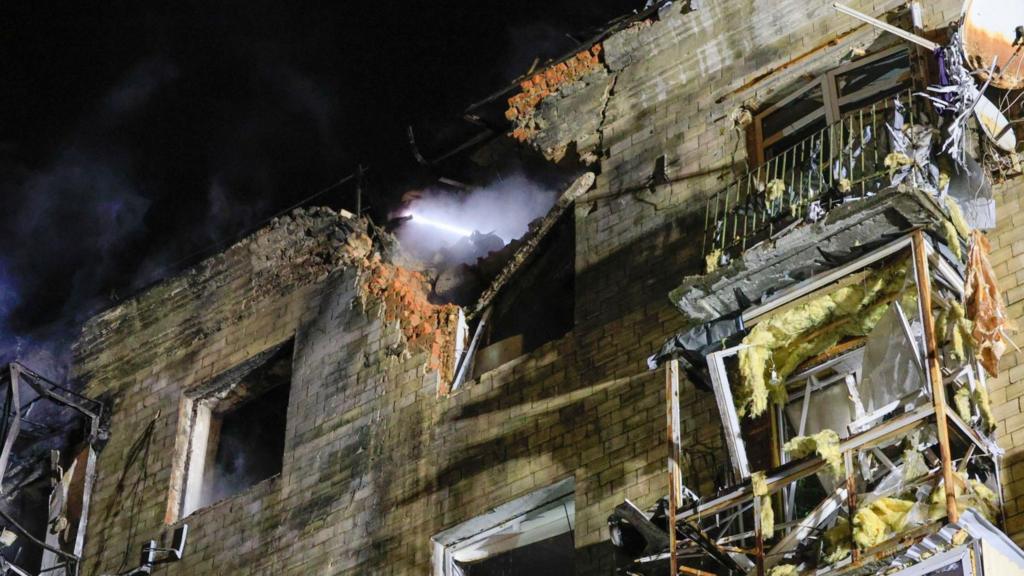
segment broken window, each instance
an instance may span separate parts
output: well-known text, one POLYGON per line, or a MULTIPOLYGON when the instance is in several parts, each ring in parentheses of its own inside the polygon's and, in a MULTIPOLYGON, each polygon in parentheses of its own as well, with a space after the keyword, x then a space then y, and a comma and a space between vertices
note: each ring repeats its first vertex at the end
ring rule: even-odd
MULTIPOLYGON (((951 522, 975 514, 990 521, 999 516, 998 450, 991 437, 993 426, 981 355, 965 333, 970 327, 963 306, 966 281, 961 259, 933 237, 919 231, 838 257, 831 266, 741 309, 741 342, 705 356, 721 419, 733 475, 715 496, 699 500, 681 513, 671 508, 681 529, 700 529, 708 538, 692 541, 721 567, 743 560, 761 562, 765 569, 788 565, 820 568, 863 559, 909 533, 945 517, 951 522), (765 550, 761 553, 731 555, 735 550, 765 550), (960 487, 947 493, 944 487, 955 483, 960 487)), ((967 268, 967 278, 977 275, 984 262, 978 243, 972 245, 979 263, 967 268)), ((645 537, 647 548, 665 549, 660 540, 645 537)), ((671 396, 670 413, 676 409, 677 396, 671 396)))
POLYGON ((574 482, 571 478, 497 507, 487 513, 467 521, 433 537, 434 551, 434 576, 510 576, 524 574, 536 576, 557 576, 574 573, 574 529, 575 523, 574 482))
POLYGON ((529 263, 494 301, 491 315, 474 360, 474 375, 478 376, 564 335, 572 329, 574 316, 574 287, 575 271, 574 220, 571 212, 562 217, 536 250, 533 262, 529 263))
POLYGON ((565 335, 573 329, 575 304, 575 220, 571 210, 561 214, 536 246, 527 253, 524 260, 516 263, 515 256, 502 273, 514 269, 514 276, 495 293, 471 324, 460 323, 459 343, 464 342, 466 333, 471 334, 465 347, 457 350, 459 364, 450 390, 456 390, 467 381, 486 373, 565 335))
POLYGON ((877 53, 837 68, 810 82, 776 102, 771 104, 755 115, 751 133, 749 155, 755 165, 760 165, 850 114, 912 87, 909 51, 901 46, 877 53))
POLYGON ((225 373, 191 397, 190 435, 181 511, 183 515, 239 493, 256 484, 279 474, 282 468, 292 368, 293 343, 288 341, 225 373))

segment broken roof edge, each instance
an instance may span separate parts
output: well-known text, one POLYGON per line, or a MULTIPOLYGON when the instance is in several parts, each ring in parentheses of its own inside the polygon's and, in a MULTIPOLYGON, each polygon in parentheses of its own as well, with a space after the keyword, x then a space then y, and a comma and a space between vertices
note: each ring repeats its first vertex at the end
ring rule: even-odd
MULTIPOLYGON (((352 233, 366 236, 359 250, 366 248, 369 240, 368 251, 387 255, 390 249, 382 243, 366 217, 356 217, 346 210, 335 211, 326 207, 297 207, 287 213, 272 219, 262 227, 239 239, 227 247, 176 273, 168 275, 141 286, 126 297, 112 302, 94 312, 83 324, 74 346, 76 351, 82 343, 83 336, 92 331, 102 331, 114 328, 127 315, 128 311, 146 301, 173 296, 185 288, 185 283, 190 281, 202 285, 224 273, 224 264, 228 256, 249 249, 254 272, 268 268, 266 258, 260 267, 258 251, 264 250, 271 243, 269 236, 276 233, 294 240, 293 245, 298 245, 302 239, 319 237, 320 241, 343 248, 352 233)), ((339 259, 333 269, 344 268, 349 264, 339 259)))
MULTIPOLYGON (((625 15, 611 21, 605 29, 586 40, 577 44, 574 48, 558 57, 550 60, 537 69, 532 69, 516 78, 500 89, 466 107, 464 111, 464 116, 470 116, 474 110, 491 103, 520 87, 522 82, 543 71, 568 61, 573 58, 582 50, 587 50, 633 25, 659 13, 661 9, 669 5, 673 4, 674 0, 656 0, 644 9, 632 15, 625 15)), ((681 4, 688 10, 692 9, 692 0, 684 0, 681 4)))

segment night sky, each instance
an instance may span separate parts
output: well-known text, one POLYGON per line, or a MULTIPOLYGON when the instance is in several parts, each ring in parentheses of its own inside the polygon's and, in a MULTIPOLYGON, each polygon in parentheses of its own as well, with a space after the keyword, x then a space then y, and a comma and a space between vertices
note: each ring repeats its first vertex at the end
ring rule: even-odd
MULTIPOLYGON (((586 38, 611 19, 643 8, 643 0, 458 2, 341 2, 325 5, 262 1, 239 3, 175 3, 171 6, 146 6, 141 3, 90 3, 8 2, 1 7, 0 184, 4 206, 0 220, 0 357, 19 353, 43 371, 49 354, 57 354, 91 313, 176 270, 265 221, 269 216, 351 173, 357 164, 366 164, 369 212, 381 220, 402 192, 439 176, 414 163, 405 130, 413 124, 422 153, 430 158, 453 147, 478 130, 460 119, 465 107, 502 87, 528 69, 536 56, 553 57, 574 49, 573 38, 586 38)), ((321 202, 339 206, 351 201, 351 187, 341 187, 323 196, 321 202)))

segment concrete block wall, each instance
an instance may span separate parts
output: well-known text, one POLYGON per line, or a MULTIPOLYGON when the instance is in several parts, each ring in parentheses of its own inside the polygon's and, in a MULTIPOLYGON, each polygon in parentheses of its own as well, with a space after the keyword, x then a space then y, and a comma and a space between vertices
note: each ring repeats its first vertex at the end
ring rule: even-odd
MULTIPOLYGON (((378 305, 363 308, 359 266, 331 255, 349 245, 337 218, 318 212, 326 224, 275 225, 192 270, 98 316, 87 325, 77 347, 77 372, 88 394, 110 400, 112 437, 99 459, 83 574, 112 574, 133 566, 143 543, 152 538, 167 543, 176 524, 187 521, 192 531, 185 560, 157 569, 163 574, 424 574, 430 567, 432 535, 510 500, 570 476, 576 478, 577 527, 581 574, 616 562, 606 541, 608 513, 626 496, 646 507, 665 493, 664 376, 638 368, 643 354, 664 333, 664 319, 656 315, 626 319, 586 346, 606 349, 606 361, 591 353, 594 364, 579 364, 578 340, 571 334, 486 374, 449 397, 437 398, 437 374, 427 368, 428 355, 403 348, 403 334, 378 305), (223 501, 178 519, 183 450, 187 444, 187 392, 293 336, 295 352, 282 473, 223 501)), ((707 419, 687 421, 688 432, 706 435, 707 419)))
MULTIPOLYGON (((988 380, 993 412, 997 420, 996 442, 1006 451, 1000 467, 1006 520, 1005 531, 1019 544, 1024 546, 1024 354, 1011 349, 1001 358, 999 378, 988 380)), ((997 186, 995 193, 997 208, 997 228, 987 233, 992 249, 990 258, 1006 302, 1008 316, 1019 327, 1024 328, 1024 215, 1021 210, 1024 205, 1024 178, 1017 178, 997 186)), ((1010 336, 1020 346, 1024 341, 1021 332, 1010 336)))
MULTIPOLYGON (((576 205, 576 318, 574 332, 484 376, 447 398, 436 397, 437 375, 426 368, 426 354, 401 351, 402 331, 383 320, 382 309, 359 306, 357 270, 335 255, 347 238, 335 228, 276 227, 98 317, 87 326, 78 348, 77 369, 90 394, 108 396, 114 405, 112 438, 101 459, 87 546, 86 576, 112 573, 133 563, 144 540, 169 538, 174 519, 175 454, 181 442, 182 393, 293 335, 297 341, 283 474, 189 517, 193 537, 186 561, 158 569, 167 574, 422 574, 430 570, 430 536, 498 505, 572 475, 576 481, 577 574, 607 574, 617 561, 608 541, 606 518, 625 497, 646 508, 667 492, 663 372, 648 372, 644 360, 683 324, 666 296, 683 276, 699 271, 703 200, 742 170, 746 150, 729 120, 730 111, 751 98, 759 99, 836 65, 854 48, 883 42, 873 30, 832 12, 830 0, 735 0, 715 3, 622 32, 604 43, 609 79, 606 102, 586 113, 602 115, 597 130, 576 137, 601 151, 599 185, 576 205), (643 187, 660 155, 666 156, 670 185, 643 187)), ((684 383, 683 428, 686 484, 709 496, 725 457, 713 397, 684 383)), ((1009 448, 1004 468, 1011 533, 1023 538, 1024 479, 1017 449, 1021 390, 1014 372, 1017 356, 1005 360, 1006 374, 992 384, 1003 446, 1009 448)), ((1013 314, 1021 317, 1013 225, 1016 184, 1000 191, 1000 228, 991 236, 1013 314)), ((928 24, 950 21, 959 3, 943 0, 925 7, 928 24)), ((895 0, 851 2, 872 15, 900 5, 895 0)), ((548 107, 575 106, 573 97, 551 102, 548 107)), ((559 126, 559 139, 573 127, 559 126)))

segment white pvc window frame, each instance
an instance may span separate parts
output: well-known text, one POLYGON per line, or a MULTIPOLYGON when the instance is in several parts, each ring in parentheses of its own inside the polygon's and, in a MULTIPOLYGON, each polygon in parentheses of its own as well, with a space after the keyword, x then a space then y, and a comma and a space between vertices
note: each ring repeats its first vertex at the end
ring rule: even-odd
MULTIPOLYGON (((890 256, 912 248, 912 235, 907 235, 849 262, 792 286, 781 291, 765 303, 749 308, 742 313, 742 318, 747 326, 751 326, 768 314, 790 303, 810 295, 849 275, 872 265, 890 256)), ((708 355, 706 359, 717 404, 724 427, 724 434, 733 472, 739 482, 750 478, 751 472, 741 432, 740 421, 736 411, 724 359, 735 355, 748 345, 741 344, 708 355)), ((962 294, 964 287, 964 281, 951 265, 939 254, 932 272, 962 294)), ((925 245, 926 251, 929 256, 938 252, 926 236, 925 245)), ((911 335, 911 340, 915 345, 919 355, 924 346, 911 335)))
POLYGON ((457 562, 465 562, 469 558, 480 560, 506 552, 549 538, 575 531, 575 481, 571 477, 498 506, 487 512, 437 534, 431 539, 433 558, 432 576, 463 576, 457 562), (544 537, 523 536, 531 532, 544 537))

